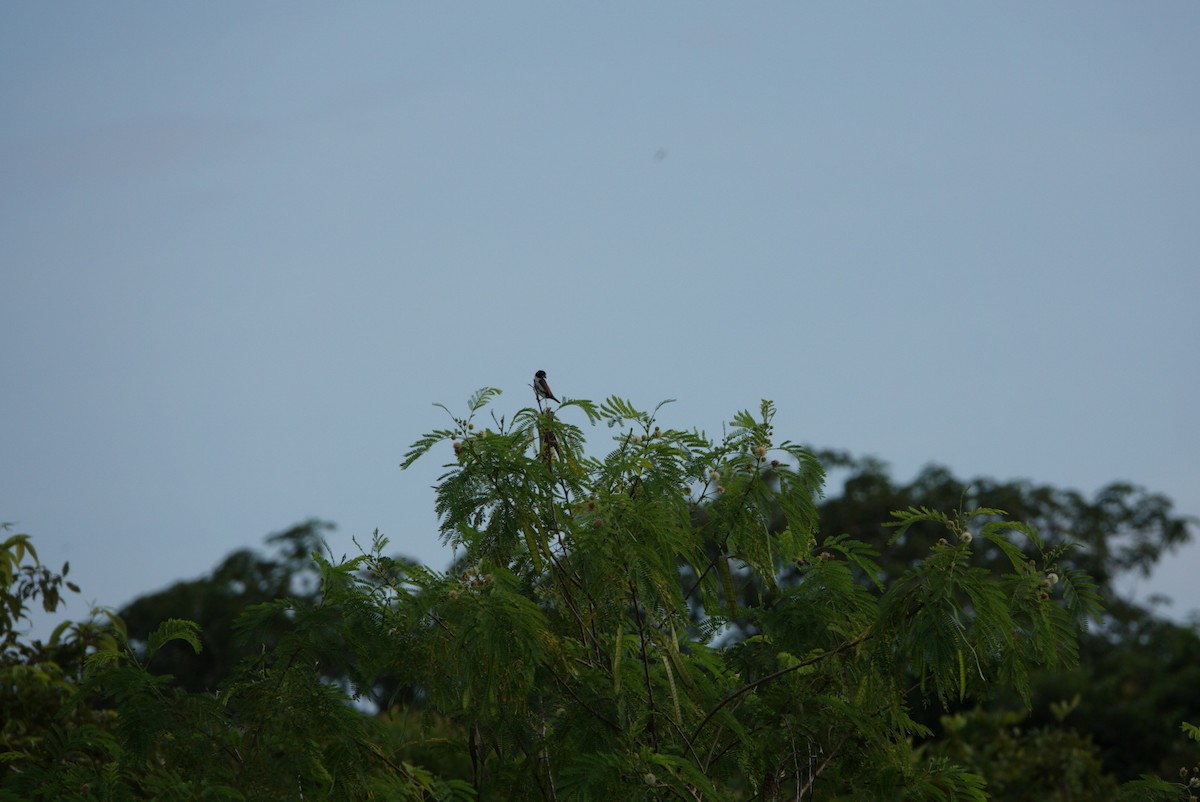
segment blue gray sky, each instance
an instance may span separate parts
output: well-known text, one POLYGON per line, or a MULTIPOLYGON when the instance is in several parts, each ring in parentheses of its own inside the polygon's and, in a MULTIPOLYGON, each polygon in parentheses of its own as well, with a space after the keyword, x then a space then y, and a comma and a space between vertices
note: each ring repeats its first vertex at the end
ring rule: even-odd
MULTIPOLYGON (((230 551, 313 516, 336 522, 335 553, 381 529, 398 549, 443 568, 430 487, 450 453, 398 470, 408 444, 445 420, 433 401, 459 409, 477 387, 498 386, 501 412, 528 405, 530 374, 544 368, 559 395, 600 399, 615 393, 648 407, 668 397, 667 423, 716 431, 735 411, 775 399, 781 437, 883 458, 903 480, 933 460, 966 477, 1024 478, 1090 492, 1118 478, 1169 494, 1183 513, 1200 514, 1198 247, 1200 243, 1200 6, 1193 2, 1089 3, 304 3, 4 3, 0 12, 0 518, 31 534, 48 564, 69 560, 84 594, 67 612, 81 617, 89 601, 111 606, 209 569, 230 551)), ((1177 617, 1200 607, 1200 547, 1191 546, 1130 591, 1173 595, 1177 617)))

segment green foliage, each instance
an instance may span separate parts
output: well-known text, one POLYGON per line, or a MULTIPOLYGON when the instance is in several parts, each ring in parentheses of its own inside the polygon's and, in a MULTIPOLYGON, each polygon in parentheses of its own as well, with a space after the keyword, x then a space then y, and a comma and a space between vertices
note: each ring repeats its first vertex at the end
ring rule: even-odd
MULTIPOLYGON (((1116 781, 1104 773, 1094 747, 1089 740, 1062 726, 1024 727, 1025 712, 976 709, 943 716, 941 720, 943 736, 924 747, 924 751, 942 756, 988 778, 988 791, 996 798, 1012 802, 1066 802, 1083 799, 1098 800, 1115 798, 1118 789, 1116 781)), ((1054 706, 1061 719, 1078 703, 1074 703, 1054 706)))
MULTIPOLYGON (((252 644, 239 645, 235 633, 237 619, 247 608, 287 598, 300 605, 311 605, 315 600, 321 577, 311 555, 324 549, 323 533, 333 526, 318 520, 309 520, 268 537, 267 544, 273 548, 267 553, 241 548, 224 558, 210 574, 195 579, 179 581, 162 590, 141 597, 118 611, 134 649, 145 659, 149 635, 164 619, 188 619, 199 625, 200 653, 182 640, 164 643, 147 665, 156 673, 171 674, 180 686, 191 691, 216 691, 223 681, 227 681, 241 661, 263 650, 290 627, 285 619, 276 617, 252 644)), ((340 665, 330 669, 340 673, 340 665)))
MULTIPOLYGON (((1077 491, 1019 481, 999 481, 983 477, 961 480, 939 465, 926 466, 910 483, 896 483, 887 473, 886 466, 874 459, 854 459, 844 453, 826 450, 817 454, 827 468, 845 472, 841 493, 822 504, 821 530, 825 535, 844 532, 880 548, 890 541, 882 568, 892 576, 915 561, 943 534, 944 524, 934 521, 913 522, 903 533, 888 534, 881 525, 894 510, 935 511, 980 536, 1004 509, 1013 520, 1001 524, 1020 551, 1034 548, 1050 562, 1057 562, 1058 573, 1078 567, 1092 579, 1110 617, 1121 615, 1124 607, 1112 583, 1117 576, 1132 571, 1145 575, 1167 553, 1190 540, 1197 520, 1175 514, 1170 499, 1124 482, 1111 483, 1089 498, 1077 491)), ((993 553, 978 556, 993 569, 1019 555, 1002 547, 993 553)))
POLYGON ((817 538, 817 506, 824 472, 814 455, 794 443, 773 444, 773 405, 737 414, 721 440, 670 426, 622 399, 611 398, 584 413, 618 432, 603 457, 586 453, 581 430, 558 419, 571 411, 567 403, 553 417, 529 408, 480 431, 473 422, 483 406, 472 399, 469 415, 418 440, 404 464, 449 441, 455 456, 436 490, 443 537, 464 552, 461 574, 431 579, 419 591, 431 597, 422 617, 395 619, 407 642, 437 641, 413 667, 436 710, 462 723, 475 786, 496 797, 512 782, 559 798, 653 798, 665 792, 688 798, 775 798, 800 792, 860 798, 983 799, 983 779, 942 761, 916 767, 909 738, 926 731, 908 715, 910 682, 944 702, 986 697, 1004 686, 1028 695, 1030 668, 1071 666, 1077 658, 1074 638, 1082 617, 1098 613, 1098 599, 1081 575, 1071 577, 1069 605, 1042 586, 1055 556, 1042 550, 1028 557, 1007 532, 1036 537, 1032 529, 1001 521, 995 508, 953 516, 917 508, 899 516, 899 537, 917 523, 939 524, 950 538, 898 576, 887 577, 872 546, 848 535, 817 538), (967 523, 982 515, 994 520, 982 540, 1002 555, 1009 570, 998 572, 979 562, 967 523), (731 626, 750 636, 720 645, 731 626), (547 432, 561 448, 546 449, 547 432))
MULTIPOLYGON (((1113 578, 1131 571, 1141 572, 1192 537, 1195 519, 1174 514, 1169 500, 1125 483, 1112 484, 1092 496, 1024 481, 960 480, 938 465, 924 468, 910 482, 895 482, 877 460, 855 460, 834 452, 820 452, 824 463, 842 476, 841 492, 821 502, 821 536, 847 532, 881 551, 879 562, 885 580, 900 576, 946 536, 944 523, 915 520, 903 534, 878 524, 893 510, 944 511, 945 519, 995 547, 976 551, 976 563, 998 573, 1020 573, 1029 556, 1037 559, 1033 579, 1054 584, 1042 590, 1069 606, 1088 629, 1079 636, 1079 665, 1069 670, 1044 671, 1034 667, 1029 673, 1028 702, 1003 692, 989 704, 997 711, 1032 706, 1028 727, 1053 729, 1060 724, 1047 712, 1056 701, 1079 694, 1082 700, 1072 717, 1073 725, 1088 736, 1107 773, 1126 781, 1153 770, 1172 776, 1184 758, 1172 735, 1179 719, 1192 717, 1200 704, 1200 637, 1195 627, 1175 624, 1118 596, 1113 578), (1105 609, 1100 620, 1088 612, 1102 601, 1105 609), (1021 521, 1002 520, 997 508, 1006 510, 1021 521)), ((937 715, 918 706, 913 714, 940 737, 944 737, 937 715)))
MULTIPOLYGON (((503 416, 488 411, 500 392, 487 387, 469 398, 466 414, 416 440, 403 466, 444 447, 449 460, 435 490, 441 535, 462 557, 444 573, 387 555, 388 540, 377 533, 361 555, 339 561, 321 553, 311 526, 278 540, 285 552, 275 561, 240 552, 210 580, 182 584, 164 598, 213 600, 203 627, 174 610, 154 622, 138 607, 136 628, 114 615, 92 629, 63 631, 61 640, 88 644, 60 663, 9 675, 52 705, 49 720, 17 707, 0 758, 0 799, 403 799, 980 800, 1021 780, 1017 765, 1060 756, 1074 761, 1070 792, 1101 794, 1091 745, 1056 728, 1019 733, 1015 720, 947 713, 941 726, 955 735, 939 745, 914 745, 933 733, 913 710, 978 703, 1008 693, 1031 702, 1034 672, 1077 667, 1081 626, 1100 615, 1107 588, 1092 579, 1068 540, 1006 517, 1001 504, 897 504, 891 539, 823 529, 818 513, 825 474, 818 456, 791 441, 776 442, 773 404, 737 413, 718 439, 669 423, 662 404, 647 413, 624 399, 566 400, 552 413, 528 407, 503 416), (170 675, 214 653, 237 654, 194 686, 170 675), (601 424, 611 440, 591 451, 583 427, 601 424), (239 645, 205 637, 209 627, 227 627, 239 645), (969 735, 974 720, 991 734, 987 744, 969 735)), ((9 540, 6 577, 23 576, 43 593, 56 587, 53 575, 22 574, 28 541, 9 540)), ((26 651, 6 671, 34 667, 26 651)))
POLYGON ((1140 779, 1129 782, 1122 787, 1117 798, 1118 802, 1186 802, 1191 798, 1186 788, 1181 787, 1180 784, 1168 782, 1159 778, 1147 775, 1140 779))
MULTIPOLYGON (((186 693, 167 676, 147 670, 172 642, 180 642, 195 654, 202 650, 199 627, 192 621, 169 619, 154 629, 141 645, 130 640, 123 620, 108 612, 89 622, 58 627, 49 645, 13 639, 0 666, 0 800, 209 800, 350 799, 363 798, 465 800, 475 796, 466 784, 441 778, 382 749, 389 737, 383 725, 355 710, 342 687, 331 684, 318 669, 322 661, 344 659, 344 643, 362 627, 355 615, 370 604, 351 575, 354 563, 334 567, 321 560, 327 593, 317 606, 277 601, 294 626, 270 648, 244 663, 217 693, 186 693)), ((61 584, 61 576, 42 572, 26 539, 8 541, 0 555, 13 569, 3 595, 5 605, 31 597, 27 583, 45 581, 50 588, 61 584)))
MULTIPOLYGON (((0 544, 0 586, 6 590, 0 602, 0 650, 6 657, 23 651, 17 635, 17 626, 31 611, 30 602, 39 599, 44 612, 55 612, 62 600, 62 587, 78 594, 80 588, 65 579, 69 571, 69 563, 64 563, 61 573, 54 573, 40 563, 28 534, 12 534, 0 544)), ((0 522, 0 535, 11 531, 13 525, 0 522)))
POLYGON ((1193 716, 1200 705, 1200 633, 1193 627, 1185 627, 1127 607, 1107 616, 1104 624, 1080 635, 1078 666, 1052 674, 1033 675, 1031 727, 1054 726, 1056 722, 1048 712, 1050 703, 1079 694, 1079 702, 1070 719, 1074 726, 1090 737, 1106 771, 1123 782, 1154 771, 1170 778, 1190 758, 1186 744, 1178 740, 1178 721, 1193 716))

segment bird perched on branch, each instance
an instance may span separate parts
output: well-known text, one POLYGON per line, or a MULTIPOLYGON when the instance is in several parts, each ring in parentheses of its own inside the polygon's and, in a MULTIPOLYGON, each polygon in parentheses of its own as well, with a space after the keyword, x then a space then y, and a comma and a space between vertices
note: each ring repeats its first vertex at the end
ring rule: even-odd
POLYGON ((549 387, 546 378, 546 372, 543 370, 538 370, 535 374, 533 385, 536 397, 539 402, 545 398, 561 403, 554 395, 549 387))

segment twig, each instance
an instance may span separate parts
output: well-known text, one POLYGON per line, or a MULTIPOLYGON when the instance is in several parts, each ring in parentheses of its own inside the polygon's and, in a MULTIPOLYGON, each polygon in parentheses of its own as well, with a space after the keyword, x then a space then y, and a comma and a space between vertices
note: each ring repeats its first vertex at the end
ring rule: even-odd
POLYGON ((871 630, 869 626, 863 633, 853 640, 845 642, 833 649, 785 668, 776 671, 747 684, 732 693, 716 705, 705 717, 696 728, 690 740, 694 741, 704 727, 723 707, 744 694, 764 684, 787 674, 841 653, 867 640, 871 635, 871 630))
POLYGON ((850 732, 846 732, 837 744, 828 753, 823 761, 817 766, 816 770, 812 773, 804 786, 800 788, 796 797, 796 802, 800 802, 802 798, 812 787, 818 777, 825 769, 833 758, 840 750, 849 738, 850 732))
POLYGON ((655 753, 659 751, 659 743, 656 725, 657 714, 652 685, 649 673, 649 662, 646 645, 645 629, 636 590, 636 584, 630 580, 631 596, 638 625, 644 677, 648 695, 648 702, 650 710, 650 728, 655 753))

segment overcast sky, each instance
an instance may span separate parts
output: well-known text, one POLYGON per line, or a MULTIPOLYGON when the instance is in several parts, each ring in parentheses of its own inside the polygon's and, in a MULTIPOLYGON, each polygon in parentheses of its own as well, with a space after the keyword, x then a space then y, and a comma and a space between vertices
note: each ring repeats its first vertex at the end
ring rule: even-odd
MULTIPOLYGON (((434 401, 458 410, 477 387, 500 387, 499 411, 527 406, 532 371, 545 368, 556 393, 599 400, 616 393, 646 407, 670 397, 665 423, 714 431, 737 410, 776 400, 780 437, 880 457, 904 480, 933 460, 966 477, 1025 478, 1088 492, 1120 478, 1170 495, 1181 513, 1200 514, 1200 271, 1200 3, 1088 3, 299 3, 3 3, 0 17, 0 520, 16 522, 55 569, 66 559, 85 593, 67 612, 82 617, 89 601, 111 606, 210 569, 227 553, 312 516, 339 524, 331 544, 340 554, 379 527, 397 549, 443 568, 430 487, 450 453, 433 455, 405 473, 397 467, 412 440, 446 421, 434 401)), ((1200 546, 1190 547, 1132 591, 1175 596, 1174 617, 1200 607, 1200 546)))

